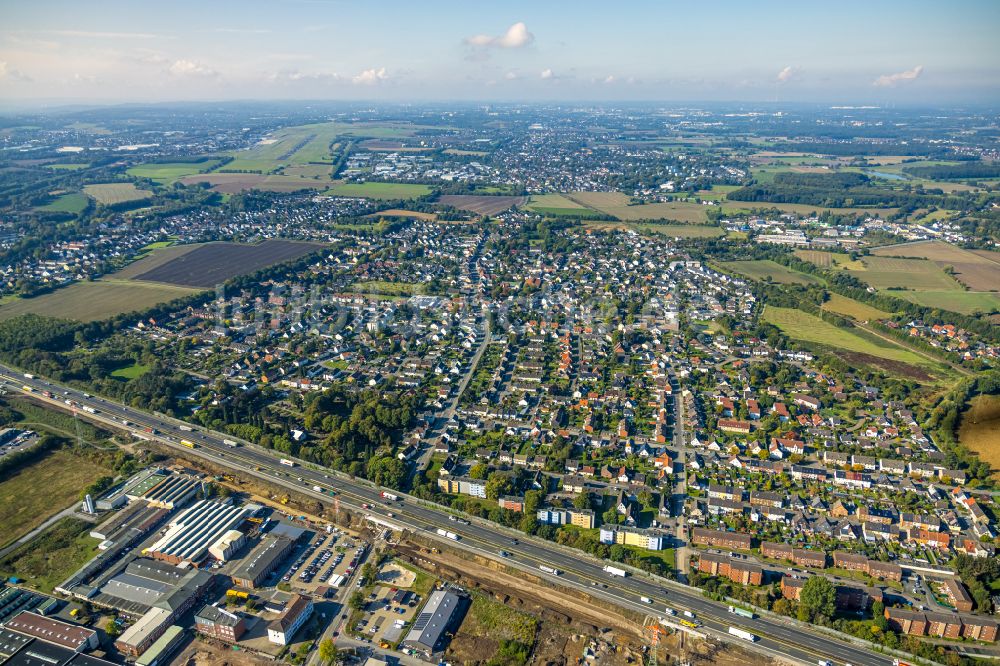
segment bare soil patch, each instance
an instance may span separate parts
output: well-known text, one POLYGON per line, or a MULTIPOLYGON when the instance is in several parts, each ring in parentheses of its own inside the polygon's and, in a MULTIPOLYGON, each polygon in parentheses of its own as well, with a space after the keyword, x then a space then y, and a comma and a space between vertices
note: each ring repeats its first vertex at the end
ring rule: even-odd
POLYGON ((466 210, 481 215, 495 215, 516 206, 525 206, 529 197, 517 196, 483 195, 443 195, 439 197, 438 202, 462 210, 466 210))

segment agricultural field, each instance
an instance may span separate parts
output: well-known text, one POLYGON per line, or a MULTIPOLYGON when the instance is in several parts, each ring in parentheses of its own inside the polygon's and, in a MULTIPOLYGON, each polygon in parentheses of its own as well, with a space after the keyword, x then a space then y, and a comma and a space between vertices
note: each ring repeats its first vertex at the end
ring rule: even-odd
POLYGON ((434 221, 438 218, 436 214, 417 211, 413 211, 402 209, 389 209, 370 214, 366 217, 372 218, 395 217, 424 220, 425 221, 434 221))
MULTIPOLYGON (((253 189, 277 192, 292 192, 305 189, 315 189, 326 188, 337 183, 328 177, 318 179, 311 177, 292 175, 264 175, 256 173, 238 173, 217 172, 213 173, 193 175, 180 178, 178 182, 187 185, 202 183, 210 184, 212 190, 221 193, 232 194, 253 189)), ((330 168, 324 167, 328 172, 330 168)))
POLYGON ((294 260, 323 248, 323 244, 280 240, 269 240, 255 245, 249 245, 224 242, 204 244, 178 255, 143 272, 133 272, 133 280, 153 282, 184 287, 208 289, 222 283, 233 277, 245 275, 278 263, 294 260))
POLYGON ((45 212, 53 212, 77 214, 83 211, 89 203, 89 199, 86 195, 79 193, 68 193, 59 196, 51 202, 35 209, 38 211, 45 212))
POLYGON ((771 260, 749 260, 747 261, 737 261, 725 262, 720 264, 730 272, 734 272, 751 279, 762 281, 769 280, 773 282, 784 284, 820 284, 820 280, 811 275, 797 271, 791 269, 771 260))
POLYGON ((860 360, 872 363, 879 361, 886 361, 896 364, 890 366, 895 371, 926 379, 931 379, 924 370, 928 370, 940 375, 947 374, 947 370, 938 363, 891 342, 867 334, 857 329, 845 329, 839 328, 815 316, 798 309, 776 307, 767 305, 763 313, 763 320, 777 327, 791 338, 845 352, 851 352, 864 355, 860 360))
POLYGON ((476 195, 441 195, 436 202, 461 210, 465 210, 481 215, 495 215, 505 211, 515 206, 523 206, 528 202, 528 197, 518 196, 476 195))
POLYGON ((725 235, 725 230, 720 227, 706 225, 684 224, 669 224, 644 222, 585 221, 580 224, 585 228, 603 231, 611 230, 634 231, 645 235, 660 234, 675 238, 708 238, 719 237, 725 235))
POLYGON ((962 291, 962 285, 948 275, 935 263, 925 259, 913 259, 870 256, 861 259, 863 270, 847 270, 848 273, 877 289, 888 289, 892 288, 919 291, 944 291, 949 290, 962 291))
POLYGON ((207 159, 200 162, 173 162, 151 163, 131 167, 125 172, 132 176, 150 179, 162 185, 171 183, 184 177, 209 171, 219 164, 221 160, 213 159, 207 159))
POLYGON ((1000 291, 1000 252, 966 250, 942 241, 925 241, 884 247, 873 250, 871 254, 883 257, 899 257, 925 259, 942 268, 949 266, 954 269, 957 279, 974 291, 1000 291))
POLYGON ((617 192, 574 192, 566 195, 572 201, 619 219, 627 221, 664 219, 683 223, 702 224, 707 221, 706 212, 707 206, 693 202, 685 201, 636 205, 629 205, 630 199, 627 195, 617 192))
POLYGON ((0 321, 23 314, 30 313, 87 322, 101 320, 120 314, 148 309, 153 306, 192 294, 198 290, 164 284, 149 284, 109 278, 87 282, 79 282, 33 298, 19 298, 0 305, 0 321))
POLYGON ((80 567, 99 553, 99 540, 88 535, 93 526, 91 522, 74 517, 64 517, 27 543, 19 547, 0 560, 0 571, 5 576, 15 576, 25 580, 25 585, 45 593, 50 593, 80 567))
POLYGON ((79 501, 81 491, 98 478, 111 472, 107 469, 65 449, 57 449, 44 454, 40 459, 4 475, 0 481, 0 523, 4 528, 0 537, 0 545, 5 545, 31 531, 51 516, 79 501))
POLYGON ((812 263, 821 268, 836 268, 856 270, 864 270, 863 264, 859 261, 852 261, 849 254, 814 250, 807 250, 797 249, 792 252, 799 259, 812 263))
POLYGON ((86 169, 90 166, 89 163, 53 163, 45 165, 45 167, 50 169, 68 171, 74 171, 86 169))
POLYGON ((303 165, 299 165, 283 167, 278 170, 278 175, 290 176, 301 178, 331 182, 332 166, 325 164, 307 164, 303 165))
POLYGON ((824 207, 806 204, 759 202, 746 202, 735 200, 725 201, 720 204, 722 211, 728 214, 733 214, 749 212, 755 210, 765 210, 776 209, 782 212, 794 213, 802 215, 817 214, 827 211, 840 215, 874 215, 887 216, 897 212, 899 208, 859 208, 855 207, 843 208, 824 207))
POLYGON ((351 285, 349 291, 354 293, 390 296, 410 296, 423 293, 424 288, 423 284, 400 282, 374 281, 365 281, 361 282, 356 282, 351 285))
MULTIPOLYGON (((972 399, 962 417, 958 433, 960 442, 963 446, 976 453, 984 461, 990 464, 995 471, 1000 469, 1000 395, 980 395, 972 399)), ((994 476, 1000 475, 999 470, 994 476)))
POLYGON ((177 245, 170 244, 158 247, 148 246, 142 248, 132 263, 110 276, 114 279, 123 280, 133 279, 137 275, 152 269, 201 246, 203 244, 187 244, 177 245))
POLYGON ((958 290, 938 291, 917 291, 894 290, 883 292, 887 295, 905 300, 918 305, 952 311, 964 314, 987 313, 1000 311, 1000 294, 993 292, 975 292, 958 290))
POLYGON ((96 201, 101 204, 107 205, 139 200, 147 198, 151 196, 153 192, 138 189, 133 183, 106 183, 104 184, 93 184, 84 186, 84 192, 96 201))
POLYGON ((324 194, 333 196, 352 197, 376 199, 412 199, 428 195, 432 191, 430 186, 419 184, 413 184, 374 182, 365 182, 363 183, 344 183, 336 184, 327 189, 324 194))
POLYGON ((828 300, 822 305, 823 309, 852 318, 859 321, 871 321, 888 318, 892 314, 847 297, 834 293, 828 293, 828 300))

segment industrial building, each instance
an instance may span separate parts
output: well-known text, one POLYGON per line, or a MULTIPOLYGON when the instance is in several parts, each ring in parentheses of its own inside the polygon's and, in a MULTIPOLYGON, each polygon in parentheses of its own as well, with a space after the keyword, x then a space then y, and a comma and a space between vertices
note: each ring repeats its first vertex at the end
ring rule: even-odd
POLYGON ((440 590, 432 593, 403 642, 403 645, 429 656, 443 647, 442 640, 449 628, 455 623, 464 600, 456 594, 446 590, 440 590))
POLYGON ((172 654, 185 639, 184 628, 172 624, 136 661, 135 666, 161 666, 170 662, 172 654))
POLYGON ((241 616, 212 605, 206 605, 194 615, 196 631, 205 635, 227 643, 234 643, 239 640, 246 629, 245 622, 241 616))
POLYGON ((158 468, 152 467, 136 473, 122 484, 113 488, 97 500, 96 508, 101 511, 105 511, 115 509, 125 505, 129 499, 138 499, 150 489, 160 483, 166 477, 158 468))
POLYGON ((240 525, 259 508, 255 505, 235 506, 230 503, 202 500, 182 512, 170 522, 169 527, 165 535, 149 548, 145 554, 175 564, 183 563, 197 565, 201 564, 208 555, 209 547, 215 544, 227 533, 240 525))
POLYGON ((267 627, 268 638, 270 642, 281 645, 287 645, 301 626, 311 617, 314 607, 311 598, 296 594, 286 608, 282 615, 270 622, 267 627))
POLYGON ((221 562, 228 561, 246 543, 246 535, 238 530, 230 530, 221 537, 208 549, 210 555, 217 560, 221 562))
POLYGON ((174 474, 164 478, 157 484, 144 493, 142 497, 152 506, 171 510, 185 505, 194 498, 201 486, 201 481, 188 475, 174 474))
POLYGON ((8 630, 0 628, 0 662, 5 666, 114 666, 112 662, 87 654, 75 651, 50 642, 8 630))
POLYGON ((6 622, 5 627, 19 633, 41 639, 45 641, 76 652, 84 652, 97 648, 99 644, 98 634, 95 630, 49 618, 32 612, 24 611, 6 622))
POLYGON ((294 542, 282 536, 269 535, 262 540, 240 564, 231 575, 234 584, 243 587, 253 589, 259 587, 266 578, 287 556, 292 549, 294 542))

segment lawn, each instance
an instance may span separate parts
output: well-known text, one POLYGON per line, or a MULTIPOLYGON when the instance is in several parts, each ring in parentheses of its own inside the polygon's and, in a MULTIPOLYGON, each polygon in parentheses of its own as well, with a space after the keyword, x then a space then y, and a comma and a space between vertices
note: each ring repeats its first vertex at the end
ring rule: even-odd
POLYGON ((784 284, 820 284, 820 280, 811 275, 790 269, 772 260, 750 260, 746 261, 737 261, 725 262, 721 264, 728 271, 737 273, 751 279, 762 281, 769 280, 773 282, 784 284))
POLYGON ((985 312, 1000 311, 1000 294, 993 292, 971 292, 955 290, 941 291, 918 291, 889 290, 881 292, 887 295, 905 300, 922 306, 942 309, 965 314, 973 314, 977 312, 985 312))
POLYGON ((151 179, 161 184, 167 184, 186 176, 207 172, 220 163, 219 159, 211 159, 200 162, 176 162, 150 163, 131 167, 125 172, 132 176, 151 179))
POLYGON ((827 301, 823 304, 823 308, 832 312, 850 317, 859 321, 872 321, 891 317, 890 313, 881 310, 847 297, 834 293, 830 293, 827 301))
POLYGON ((428 195, 432 191, 429 186, 421 184, 409 184, 374 182, 367 182, 363 183, 345 183, 334 185, 323 193, 331 196, 360 197, 378 199, 411 199, 428 195))
POLYGON ((88 197, 81 193, 68 193, 60 196, 51 202, 35 209, 44 212, 59 212, 77 214, 83 211, 89 203, 88 197))
POLYGON ((25 585, 46 593, 50 593, 80 567, 99 553, 98 545, 100 541, 88 535, 93 526, 90 522, 72 517, 64 517, 41 534, 0 560, 0 571, 5 576, 16 576, 25 580, 25 585))
POLYGON ((149 190, 138 190, 135 185, 131 183, 106 183, 104 184, 93 184, 84 186, 84 192, 99 203, 107 205, 139 200, 147 198, 153 194, 149 190))
MULTIPOLYGON (((538 624, 537 619, 532 616, 478 594, 474 597, 465 622, 473 624, 469 628, 472 634, 491 638, 495 640, 512 640, 529 645, 533 643, 538 624)), ((464 622, 461 630, 467 629, 464 622)))
POLYGON ((818 344, 837 349, 862 353, 889 360, 920 366, 927 365, 927 360, 897 345, 847 329, 841 329, 813 315, 794 308, 782 308, 769 305, 764 308, 763 319, 777 327, 790 337, 799 340, 818 344))
POLYGON ((117 379, 126 380, 134 379, 147 373, 152 368, 149 365, 134 364, 114 370, 111 374, 112 377, 117 379))
POLYGON ((6 544, 18 538, 36 527, 52 515, 61 511, 80 499, 80 492, 99 477, 108 474, 109 470, 65 450, 56 450, 48 453, 38 460, 5 475, 0 483, 0 523, 3 527, 0 542, 6 544))
POLYGON ((12 318, 21 314, 30 313, 87 322, 105 319, 119 314, 144 310, 158 304, 196 293, 197 289, 169 285, 113 280, 99 280, 91 282, 79 282, 33 298, 22 298, 0 306, 0 320, 12 318))

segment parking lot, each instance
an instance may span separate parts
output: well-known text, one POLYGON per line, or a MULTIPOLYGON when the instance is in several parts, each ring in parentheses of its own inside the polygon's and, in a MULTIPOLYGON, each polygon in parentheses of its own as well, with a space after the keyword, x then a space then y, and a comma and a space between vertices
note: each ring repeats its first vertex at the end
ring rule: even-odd
POLYGON ((313 539, 311 544, 299 552, 293 563, 283 574, 281 581, 290 584, 294 589, 309 594, 321 594, 322 588, 327 587, 332 591, 344 585, 354 572, 363 564, 369 548, 368 544, 348 534, 336 530, 328 535, 320 535, 313 539))
POLYGON ((399 587, 378 585, 368 596, 362 617, 353 629, 359 634, 369 639, 376 645, 394 645, 403 638, 423 599, 421 595, 399 587))

